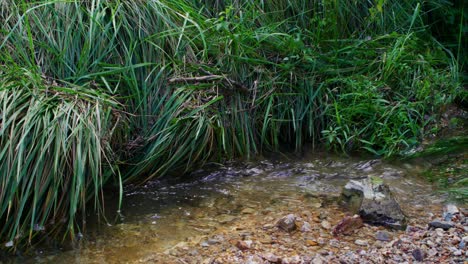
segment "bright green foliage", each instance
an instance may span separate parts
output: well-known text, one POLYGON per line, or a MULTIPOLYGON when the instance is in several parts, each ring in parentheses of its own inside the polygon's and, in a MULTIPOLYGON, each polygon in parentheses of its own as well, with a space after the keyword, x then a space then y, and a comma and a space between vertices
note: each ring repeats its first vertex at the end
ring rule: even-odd
POLYGON ((96 211, 101 207, 102 185, 110 180, 120 188, 123 182, 144 180, 176 171, 183 172, 208 160, 221 160, 254 155, 265 150, 277 150, 280 145, 290 145, 298 150, 306 143, 322 144, 339 151, 369 151, 380 156, 392 156, 417 145, 440 108, 451 102, 458 93, 458 63, 455 56, 430 35, 426 9, 435 13, 446 0, 414 1, 379 0, 372 1, 214 0, 197 1, 163 0, 22 1, 6 0, 0 3, 0 87, 2 109, 0 123, 0 180, 2 192, 0 202, 0 223, 5 223, 0 234, 0 242, 12 240, 16 246, 20 239, 34 233, 34 227, 67 219, 68 229, 74 231, 77 212, 84 213, 86 198, 94 198, 96 211))

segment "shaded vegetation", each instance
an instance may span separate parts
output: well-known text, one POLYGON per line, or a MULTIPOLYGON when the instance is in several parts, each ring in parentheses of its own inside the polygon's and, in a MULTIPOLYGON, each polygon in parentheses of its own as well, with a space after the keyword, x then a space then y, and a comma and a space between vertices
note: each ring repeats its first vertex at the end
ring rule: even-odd
MULTIPOLYGON (((451 14, 458 19, 459 9, 445 7, 451 3, 444 0, 416 1, 368 1, 357 4, 351 1, 252 1, 208 1, 147 0, 131 1, 94 0, 90 1, 25 1, 5 0, 0 3, 0 108, 0 224, 0 242, 10 248, 33 239, 36 233, 63 227, 73 236, 81 225, 77 215, 83 215, 87 205, 97 212, 102 211, 102 188, 106 182, 121 188, 125 182, 142 181, 174 171, 184 172, 207 161, 246 157, 287 144, 298 150, 306 143, 344 152, 367 151, 380 156, 393 156, 417 146, 443 107, 461 96, 460 85, 462 35, 436 40, 440 24, 431 24, 429 16, 451 14)), ((463 33, 465 21, 454 22, 463 33)))

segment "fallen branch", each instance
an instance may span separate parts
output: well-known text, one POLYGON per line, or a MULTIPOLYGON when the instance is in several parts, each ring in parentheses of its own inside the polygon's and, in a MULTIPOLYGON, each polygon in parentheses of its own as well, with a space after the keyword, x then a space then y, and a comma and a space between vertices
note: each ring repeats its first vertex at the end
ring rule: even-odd
POLYGON ((169 83, 191 82, 207 82, 211 81, 220 80, 227 82, 230 86, 238 88, 241 92, 245 93, 249 93, 249 89, 241 83, 221 75, 209 74, 211 75, 192 77, 188 77, 170 78, 169 83))

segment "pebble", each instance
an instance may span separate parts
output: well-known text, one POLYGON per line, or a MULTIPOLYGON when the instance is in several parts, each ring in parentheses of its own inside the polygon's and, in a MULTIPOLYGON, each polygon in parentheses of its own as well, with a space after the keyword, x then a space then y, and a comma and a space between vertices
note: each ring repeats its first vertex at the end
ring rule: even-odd
POLYGON ((424 255, 422 251, 418 248, 412 251, 412 255, 416 261, 423 261, 424 259, 424 255))
POLYGON ((357 245, 363 246, 367 246, 368 245, 368 241, 366 240, 356 239, 354 243, 357 245))
POLYGON ((326 263, 326 261, 320 254, 316 254, 312 261, 311 260, 311 264, 322 264, 326 263))
POLYGON ((237 219, 235 218, 237 217, 230 215, 225 214, 220 216, 217 219, 219 223, 224 224, 229 223, 237 219))
POLYGON ((277 263, 279 260, 279 258, 275 255, 271 253, 265 253, 267 254, 263 255, 263 259, 264 259, 268 261, 273 263, 277 263))
POLYGON ((453 227, 454 227, 454 225, 453 223, 449 221, 445 221, 438 219, 435 220, 429 223, 429 226, 435 228, 443 228, 441 229, 447 230, 453 227))
POLYGON ((253 214, 257 211, 254 209, 250 208, 246 208, 242 210, 241 213, 244 214, 253 214))
POLYGON ((308 222, 304 222, 300 230, 302 231, 300 232, 310 232, 312 231, 312 227, 311 226, 308 222))
POLYGON ((459 211, 458 207, 452 204, 448 204, 447 206, 446 204, 445 210, 447 214, 449 214, 454 215, 459 213, 459 211))
POLYGON ((331 224, 327 221, 325 220, 321 222, 321 226, 325 229, 327 229, 327 230, 331 228, 331 224))
POLYGON ((375 238, 380 241, 391 241, 392 239, 391 235, 388 232, 384 231, 377 231, 375 235, 375 238))
POLYGON ((289 214, 289 215, 282 217, 279 221, 278 219, 277 225, 279 228, 285 231, 290 232, 296 229, 296 225, 295 222, 296 218, 293 214, 289 214))
POLYGON ((251 248, 253 242, 250 240, 246 240, 244 241, 238 241, 236 244, 237 248, 241 250, 246 250, 251 248))
POLYGON ((306 244, 309 246, 317 246, 319 243, 317 241, 311 240, 306 240, 306 244))

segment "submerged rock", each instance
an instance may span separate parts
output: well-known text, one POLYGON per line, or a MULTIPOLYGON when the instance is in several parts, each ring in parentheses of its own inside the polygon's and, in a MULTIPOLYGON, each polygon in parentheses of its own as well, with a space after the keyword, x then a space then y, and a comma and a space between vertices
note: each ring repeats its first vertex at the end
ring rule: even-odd
POLYGON ((384 184, 380 178, 375 177, 371 177, 360 181, 352 180, 348 182, 344 188, 342 195, 345 202, 352 211, 357 211, 364 221, 365 222, 378 225, 382 225, 397 229, 404 229, 406 226, 406 218, 397 202, 393 197, 388 186, 384 184))
POLYGON ((277 225, 279 228, 285 231, 290 232, 296 229, 296 225, 295 222, 296 218, 293 214, 289 214, 289 215, 282 217, 279 221, 278 219, 277 225))
POLYGON ((343 219, 335 226, 333 230, 333 234, 334 236, 338 236, 342 234, 345 235, 349 235, 353 233, 356 230, 362 227, 363 226, 363 222, 360 216, 356 215, 352 217, 348 216, 347 216, 343 219))

